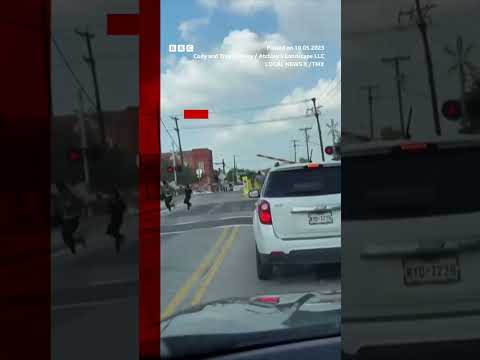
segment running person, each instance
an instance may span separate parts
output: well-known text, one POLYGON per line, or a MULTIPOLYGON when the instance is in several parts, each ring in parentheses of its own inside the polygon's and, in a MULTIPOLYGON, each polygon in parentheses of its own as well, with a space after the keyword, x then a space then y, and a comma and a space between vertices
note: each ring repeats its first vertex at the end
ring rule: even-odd
POLYGON ((65 243, 74 255, 76 252, 76 242, 82 243, 83 246, 86 247, 86 240, 82 237, 75 237, 75 233, 80 225, 80 219, 83 205, 80 199, 75 196, 67 186, 65 183, 58 183, 57 186, 60 196, 59 207, 61 220, 62 236, 65 243))
POLYGON ((190 201, 192 193, 192 190, 189 185, 186 185, 185 190, 185 195, 184 202, 187 206, 187 208, 189 211, 192 205, 190 201))
POLYGON ((112 196, 109 203, 109 210, 111 215, 109 224, 106 233, 111 236, 115 238, 116 251, 119 252, 121 243, 124 239, 124 235, 120 233, 120 228, 123 223, 123 218, 127 207, 119 191, 115 188, 112 192, 112 196))
POLYGON ((163 181, 163 191, 164 201, 166 206, 169 211, 171 211, 172 206, 173 192, 169 184, 165 181, 163 181))

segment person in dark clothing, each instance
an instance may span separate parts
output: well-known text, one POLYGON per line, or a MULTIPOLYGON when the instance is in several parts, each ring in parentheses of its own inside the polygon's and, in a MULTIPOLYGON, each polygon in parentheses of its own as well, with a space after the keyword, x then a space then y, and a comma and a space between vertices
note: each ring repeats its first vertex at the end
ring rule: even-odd
POLYGON ((172 206, 173 192, 169 184, 165 181, 163 181, 163 198, 166 206, 169 211, 171 211, 172 206))
POLYGON ((192 205, 190 201, 192 193, 192 190, 189 185, 186 185, 185 190, 185 195, 184 202, 187 206, 187 208, 189 211, 192 205))
POLYGON ((75 237, 75 233, 80 225, 80 219, 82 208, 81 200, 74 195, 65 183, 60 182, 56 184, 59 194, 58 210, 61 226, 62 236, 65 243, 74 255, 76 252, 76 242, 82 243, 85 248, 87 243, 83 237, 75 237))
POLYGON ((115 238, 116 251, 119 252, 120 246, 124 239, 124 235, 120 233, 120 227, 122 226, 124 214, 126 210, 126 205, 118 189, 114 189, 109 203, 110 221, 107 230, 107 234, 115 238))

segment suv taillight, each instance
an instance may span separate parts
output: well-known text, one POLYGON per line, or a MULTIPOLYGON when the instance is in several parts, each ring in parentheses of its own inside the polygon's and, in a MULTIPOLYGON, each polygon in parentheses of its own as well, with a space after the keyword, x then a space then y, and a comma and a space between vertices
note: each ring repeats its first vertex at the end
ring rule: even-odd
POLYGON ((270 205, 267 201, 263 200, 259 203, 258 207, 258 211, 259 219, 262 224, 272 224, 272 218, 270 209, 270 205))

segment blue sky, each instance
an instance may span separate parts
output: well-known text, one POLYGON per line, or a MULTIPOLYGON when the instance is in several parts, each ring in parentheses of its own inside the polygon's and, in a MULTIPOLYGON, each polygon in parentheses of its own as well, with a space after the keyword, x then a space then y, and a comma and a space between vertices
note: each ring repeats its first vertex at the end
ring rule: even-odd
MULTIPOLYGON (((312 126, 310 142, 314 160, 320 160, 319 138, 314 117, 305 115, 306 108, 311 106, 311 102, 298 103, 302 100, 315 96, 323 107, 321 118, 323 138, 326 145, 332 142, 325 124, 333 118, 340 126, 340 2, 331 0, 186 0, 178 1, 162 1, 161 55, 162 119, 173 136, 173 122, 168 116, 182 113, 184 108, 206 108, 220 113, 212 113, 209 120, 204 122, 187 122, 180 117, 179 126, 181 130, 183 149, 207 147, 213 150, 215 161, 225 158, 228 166, 233 155, 237 155, 239 166, 256 169, 271 166, 271 161, 255 157, 259 153, 286 158, 293 158, 292 139, 299 140, 298 157, 305 156, 305 139, 299 128, 312 126), (219 63, 212 60, 202 62, 193 60, 193 53, 173 54, 168 52, 168 44, 194 44, 194 53, 240 53, 258 50, 267 44, 312 45, 326 45, 326 59, 324 68, 281 70, 267 68, 256 63, 219 63), (232 126, 251 121, 258 122, 269 121, 262 125, 232 126), (246 109, 270 104, 283 106, 264 107, 256 111, 246 109), (296 117, 288 121, 274 121, 289 117, 296 117)), ((162 151, 170 151, 172 142, 166 130, 162 127, 162 151)))

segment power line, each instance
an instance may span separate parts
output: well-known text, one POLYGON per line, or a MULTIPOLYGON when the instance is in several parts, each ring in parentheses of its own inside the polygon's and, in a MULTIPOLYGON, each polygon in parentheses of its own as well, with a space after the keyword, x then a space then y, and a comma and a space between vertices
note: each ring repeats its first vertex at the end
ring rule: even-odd
POLYGON ((243 126, 254 125, 260 125, 270 123, 279 122, 283 122, 302 118, 305 119, 305 115, 301 115, 303 116, 295 116, 282 118, 272 119, 261 121, 250 122, 233 124, 223 125, 208 125, 200 127, 181 127, 182 131, 192 130, 215 129, 227 128, 243 126))
MULTIPOLYGON (((214 111, 209 111, 209 114, 215 114, 236 113, 250 111, 262 110, 262 109, 279 107, 295 105, 306 103, 311 100, 309 99, 305 99, 303 100, 286 103, 281 103, 273 104, 261 105, 253 107, 240 108, 234 109, 229 109, 214 111)), ((175 114, 171 116, 183 116, 183 114, 175 114)))
POLYGON ((52 42, 53 42, 56 49, 63 61, 69 71, 77 84, 78 88, 84 93, 88 101, 94 106, 96 106, 96 104, 87 91, 74 71, 65 55, 61 49, 58 43, 54 37, 52 35, 52 42))

